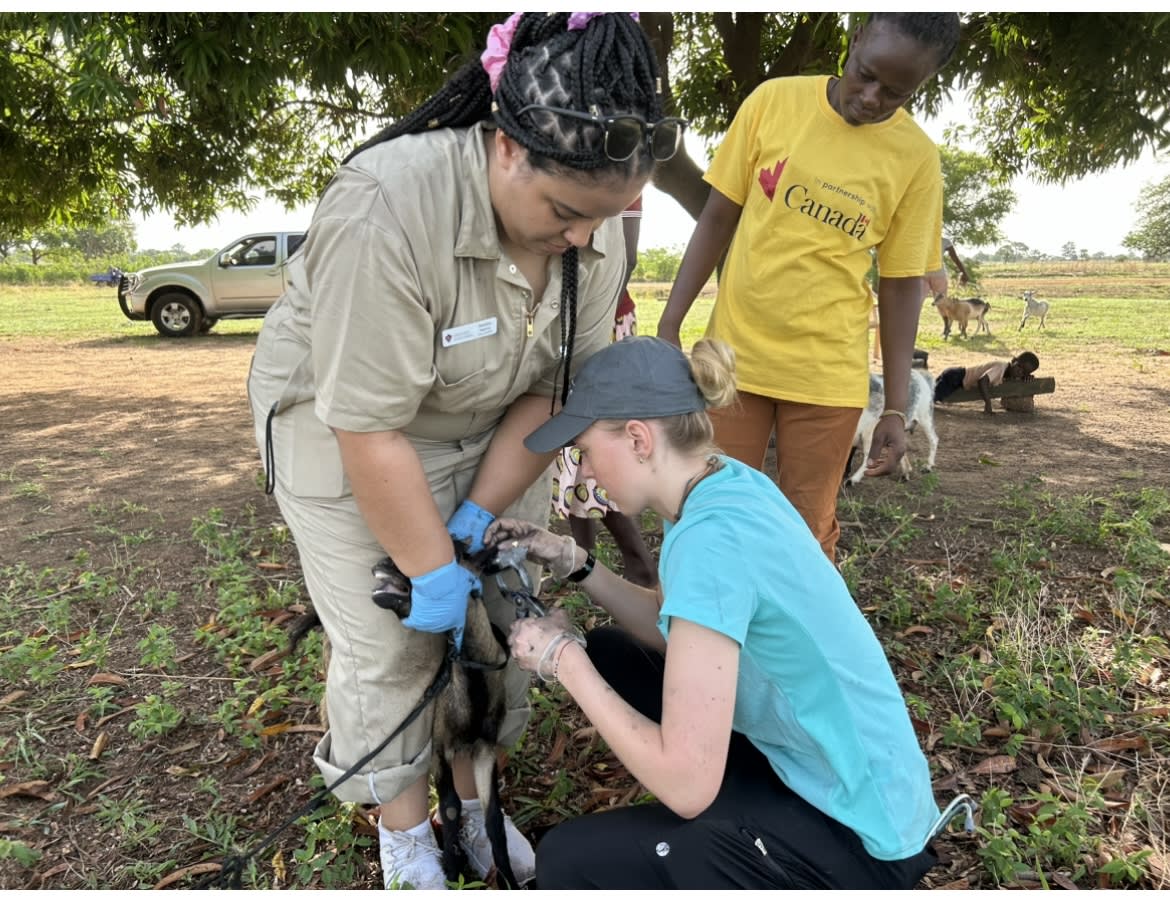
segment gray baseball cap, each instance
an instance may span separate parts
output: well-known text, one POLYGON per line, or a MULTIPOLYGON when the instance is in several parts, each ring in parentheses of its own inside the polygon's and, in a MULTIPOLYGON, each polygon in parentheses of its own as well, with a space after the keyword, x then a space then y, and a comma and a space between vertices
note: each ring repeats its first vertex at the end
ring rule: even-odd
POLYGON ((596 421, 662 418, 705 410, 707 404, 692 376, 688 357, 677 347, 656 337, 634 336, 614 342, 588 359, 572 381, 568 397, 562 410, 526 437, 524 444, 531 451, 543 454, 571 443, 596 421))

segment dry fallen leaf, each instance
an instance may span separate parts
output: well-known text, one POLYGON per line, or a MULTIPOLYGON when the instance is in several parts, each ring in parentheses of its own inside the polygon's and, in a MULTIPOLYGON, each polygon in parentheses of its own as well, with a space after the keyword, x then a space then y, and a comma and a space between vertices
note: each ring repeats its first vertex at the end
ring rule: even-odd
POLYGON ((87 680, 87 686, 100 685, 112 685, 124 687, 128 687, 128 681, 123 677, 114 673, 96 673, 87 680))
POLYGON ((15 783, 0 787, 0 799, 5 799, 11 797, 31 797, 46 800, 51 800, 55 798, 55 793, 51 791, 50 784, 47 780, 35 780, 25 782, 15 783))
POLYGON ((270 725, 262 729, 260 733, 261 737, 270 737, 284 733, 291 729, 294 724, 289 721, 285 721, 277 724, 270 725))
POLYGON ((1034 821, 1042 806, 1040 801, 1015 803, 1008 807, 1007 813, 1012 820, 1021 825, 1027 825, 1034 821))
POLYGON ((13 690, 1 698, 0 699, 0 706, 7 706, 14 703, 24 697, 29 693, 25 690, 13 690))
POLYGON ((269 782, 253 791, 245 800, 246 803, 254 803, 262 799, 267 796, 275 790, 291 781, 291 776, 282 773, 269 782))
POLYGON ((95 760, 99 759, 105 748, 108 742, 108 733, 103 730, 97 736, 91 748, 89 755, 89 760, 95 760))
POLYGON ((282 851, 278 849, 273 858, 272 863, 275 880, 278 884, 282 884, 286 881, 287 872, 283 857, 282 851))
POLYGON ((559 730, 555 742, 546 759, 547 766, 554 768, 559 765, 562 758, 568 742, 568 734, 563 730, 559 730))
POLYGON ((1086 748, 1108 752, 1116 752, 1129 750, 1144 751, 1148 748, 1148 740, 1143 736, 1115 736, 1096 740, 1087 744, 1086 748))
POLYGON ((308 733, 317 734, 323 734, 326 730, 324 726, 317 724, 299 724, 288 727, 286 734, 308 733))
POLYGON ((986 775, 1013 773, 1017 767, 1017 762, 1014 757, 1006 755, 996 755, 987 758, 979 763, 970 771, 974 774, 981 774, 986 775))
POLYGON ((289 650, 285 648, 283 649, 273 649, 258 657, 249 663, 249 671, 256 672, 268 666, 285 657, 289 654, 289 650))
POLYGON ((203 862, 179 869, 167 875, 152 888, 158 890, 163 889, 189 875, 198 875, 222 871, 222 864, 215 862, 203 862))

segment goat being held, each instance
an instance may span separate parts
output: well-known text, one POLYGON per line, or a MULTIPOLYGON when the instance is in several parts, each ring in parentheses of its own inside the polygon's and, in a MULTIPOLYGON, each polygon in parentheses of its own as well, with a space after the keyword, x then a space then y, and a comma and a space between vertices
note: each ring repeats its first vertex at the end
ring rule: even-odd
POLYGON ((1039 329, 1045 329, 1045 320, 1049 307, 1048 302, 1034 299, 1034 291, 1028 290, 1022 292, 1022 297, 1026 304, 1024 314, 1019 327, 1019 331, 1023 329, 1025 324, 1029 317, 1036 317, 1039 321, 1039 329))
POLYGON ((985 317, 991 306, 981 298, 961 299, 951 298, 944 294, 936 294, 933 303, 942 318, 944 325, 942 337, 948 340, 952 322, 958 323, 960 335, 967 336, 967 325, 973 319, 977 324, 976 333, 983 332, 990 334, 990 328, 985 317))
MULTIPOLYGON (((460 843, 463 807, 455 786, 453 767, 457 755, 467 756, 471 762, 476 792, 483 810, 486 834, 498 877, 510 888, 520 887, 509 857, 507 835, 499 789, 497 755, 500 747, 498 738, 507 709, 506 669, 509 656, 504 635, 492 623, 480 591, 473 591, 469 599, 461 651, 456 652, 451 637, 444 663, 450 666, 447 682, 433 697, 432 749, 431 766, 438 796, 444 873, 449 880, 458 880, 469 858, 460 843)), ((515 605, 517 616, 538 615, 545 613, 535 596, 521 555, 491 548, 469 556, 458 541, 455 549, 461 563, 478 576, 494 574, 501 594, 515 605), (509 569, 519 580, 518 588, 509 588, 502 577, 509 569)), ((373 602, 403 619, 411 613, 411 582, 387 556, 374 567, 373 602)), ((311 609, 290 629, 290 650, 311 629, 322 624, 316 612, 311 609)), ((476 873, 485 878, 491 869, 474 868, 476 873)), ((323 722, 327 708, 321 707, 323 722)))
MULTIPOLYGON (((456 790, 452 764, 460 753, 471 757, 476 792, 484 812, 485 827, 497 873, 510 889, 520 887, 510 861, 499 789, 497 759, 500 729, 507 711, 505 671, 509 656, 505 636, 494 628, 480 592, 472 592, 468 605, 461 652, 449 652, 450 679, 434 698, 432 773, 437 790, 442 831, 443 866, 449 880, 457 880, 467 859, 459 840, 463 804, 456 790)), ((523 565, 523 557, 511 558, 490 548, 475 555, 464 556, 460 542, 455 544, 462 563, 481 574, 496 574, 501 593, 513 598, 519 616, 544 613, 532 593, 531 583, 523 565), (509 568, 520 578, 520 589, 508 589, 500 577, 509 568)), ((411 582, 388 557, 374 567, 375 584, 374 601, 404 619, 411 611, 411 582)))

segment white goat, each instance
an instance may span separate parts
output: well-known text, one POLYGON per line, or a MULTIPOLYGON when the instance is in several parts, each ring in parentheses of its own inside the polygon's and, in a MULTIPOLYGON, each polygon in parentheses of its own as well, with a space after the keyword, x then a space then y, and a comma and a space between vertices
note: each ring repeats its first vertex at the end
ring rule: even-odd
POLYGON ((1049 307, 1048 302, 1034 299, 1034 292, 1030 290, 1022 292, 1022 298, 1026 301, 1026 306, 1019 330, 1023 329, 1025 324, 1029 317, 1035 317, 1039 319, 1039 329, 1044 329, 1045 325, 1045 320, 1049 307))
MULTIPOLYGON (((911 371, 906 426, 907 432, 912 432, 920 425, 927 436, 930 447, 926 468, 929 472, 934 466, 939 441, 933 423, 933 380, 926 372, 916 369, 911 371)), ((884 407, 884 380, 882 375, 870 373, 869 405, 862 412, 853 444, 861 446, 861 459, 855 472, 848 481, 856 485, 863 479, 866 466, 866 462, 872 445, 873 433, 884 407)), ((908 457, 904 454, 901 460, 901 471, 903 478, 909 479, 911 467, 908 457)))

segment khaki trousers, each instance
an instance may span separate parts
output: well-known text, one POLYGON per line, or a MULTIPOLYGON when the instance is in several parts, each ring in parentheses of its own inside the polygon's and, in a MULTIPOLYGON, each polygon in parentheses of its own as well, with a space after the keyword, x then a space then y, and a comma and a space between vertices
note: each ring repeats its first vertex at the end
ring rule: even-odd
POLYGON ((837 497, 861 412, 861 408, 843 408, 802 404, 739 391, 737 403, 709 412, 714 424, 716 442, 726 454, 758 469, 762 469, 771 433, 776 433, 776 458, 779 488, 801 515, 831 561, 835 561, 835 549, 840 531, 836 516, 837 497))
MULTIPOLYGON (((446 648, 445 635, 417 632, 403 627, 394 613, 377 607, 370 598, 373 585, 371 567, 387 554, 368 530, 352 496, 337 498, 302 498, 282 489, 278 478, 275 496, 297 545, 307 589, 330 641, 331 654, 325 687, 329 729, 316 747, 314 758, 327 786, 338 779, 357 761, 391 733, 416 706, 438 668, 446 648)), ((380 804, 391 800, 429 771, 433 712, 430 707, 357 774, 333 792, 341 801, 380 804)), ((441 516, 446 520, 467 494, 491 433, 459 443, 415 443, 441 516)), ((508 709, 501 728, 500 744, 509 746, 521 735, 528 717, 529 674, 510 663, 507 671, 508 709)), ((548 523, 550 486, 547 475, 542 477, 505 513, 546 527, 548 523)), ((483 584, 491 620, 506 633, 515 617, 515 609, 499 595, 490 577, 483 584)), ((528 565, 535 587, 539 582, 539 568, 528 565)))

